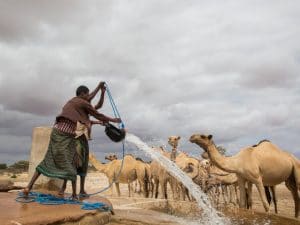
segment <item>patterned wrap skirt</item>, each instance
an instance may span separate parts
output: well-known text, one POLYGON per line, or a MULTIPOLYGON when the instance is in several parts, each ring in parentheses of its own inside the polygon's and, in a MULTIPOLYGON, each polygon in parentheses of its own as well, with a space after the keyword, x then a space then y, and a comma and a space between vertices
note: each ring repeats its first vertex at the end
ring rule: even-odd
POLYGON ((48 177, 58 178, 63 179, 75 181, 76 180, 77 170, 76 162, 78 159, 76 145, 77 140, 74 135, 62 132, 55 128, 51 132, 50 140, 46 154, 43 160, 36 168, 37 171, 44 175, 48 177))

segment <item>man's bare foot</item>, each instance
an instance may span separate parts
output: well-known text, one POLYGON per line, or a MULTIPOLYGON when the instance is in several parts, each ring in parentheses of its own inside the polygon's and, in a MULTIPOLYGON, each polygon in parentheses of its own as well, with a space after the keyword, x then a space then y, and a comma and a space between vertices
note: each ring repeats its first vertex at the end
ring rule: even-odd
POLYGON ((76 194, 72 194, 70 198, 70 199, 74 201, 78 201, 79 199, 77 195, 76 194))
POLYGON ((85 197, 83 198, 89 197, 89 194, 86 193, 86 191, 80 191, 79 196, 80 197, 85 197))
POLYGON ((24 196, 27 197, 28 197, 29 193, 30 193, 30 189, 26 187, 26 189, 25 187, 22 191, 24 196))
POLYGON ((59 198, 60 197, 64 197, 64 191, 60 190, 58 193, 59 198))

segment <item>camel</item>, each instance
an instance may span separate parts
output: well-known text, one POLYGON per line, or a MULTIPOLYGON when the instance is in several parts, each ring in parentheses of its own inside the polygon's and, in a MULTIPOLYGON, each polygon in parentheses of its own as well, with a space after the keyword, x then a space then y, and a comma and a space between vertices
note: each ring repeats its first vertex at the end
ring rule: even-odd
MULTIPOLYGON (((150 163, 150 167, 151 173, 154 183, 152 195, 152 198, 154 193, 154 197, 157 198, 158 196, 158 191, 159 185, 161 188, 162 198, 168 199, 167 192, 167 183, 170 182, 170 184, 171 186, 173 185, 170 181, 171 181, 171 177, 169 173, 165 170, 165 168, 160 165, 157 161, 153 161, 150 163)), ((160 152, 162 155, 168 158, 170 158, 170 153, 168 153, 162 146, 158 148, 152 147, 153 150, 156 151, 160 152)), ((171 187, 172 191, 174 189, 171 187)))
MULTIPOLYGON (((136 160, 130 155, 126 155, 124 158, 123 166, 122 170, 120 170, 122 165, 122 160, 113 160, 106 164, 103 164, 97 160, 94 154, 89 154, 89 160, 92 165, 100 172, 105 174, 108 178, 110 184, 115 183, 116 188, 118 196, 121 196, 120 192, 119 183, 124 183, 128 184, 129 198, 131 195, 131 187, 130 183, 137 179, 137 173, 135 168, 135 164, 136 160)), ((113 185, 111 185, 110 192, 111 190, 111 195, 113 195, 113 185)))
POLYGON ((180 140, 180 136, 170 136, 168 139, 168 144, 172 146, 172 150, 171 155, 170 157, 172 161, 175 161, 176 156, 177 152, 178 142, 180 140))
POLYGON ((236 173, 238 178, 238 183, 240 191, 240 207, 245 209, 246 203, 246 194, 245 183, 248 182, 255 184, 258 190, 259 194, 266 212, 269 212, 269 207, 264 190, 264 186, 274 186, 284 181, 285 181, 287 187, 291 192, 293 196, 295 205, 295 217, 298 217, 300 205, 298 190, 300 186, 300 162, 292 155, 280 149, 269 141, 264 141, 260 143, 255 147, 247 147, 243 149, 237 154, 230 157, 226 157, 220 154, 215 145, 212 139, 212 135, 207 135, 195 134, 190 137, 190 142, 195 143, 196 144, 207 152, 213 164, 225 171, 232 173, 236 173))
MULTIPOLYGON (((147 165, 143 162, 139 160, 137 160, 131 155, 126 155, 124 158, 123 168, 120 176, 126 173, 126 169, 129 166, 130 169, 134 168, 136 174, 136 178, 142 188, 142 192, 143 192, 145 197, 148 197, 149 193, 148 183, 149 181, 149 169, 147 165), (127 165, 130 161, 131 165, 127 165)), ((119 168, 120 164, 122 161, 121 160, 117 160, 117 156, 114 154, 110 154, 104 158, 112 162, 117 161, 119 162, 111 165, 113 165, 119 168)), ((130 198, 131 191, 132 189, 129 182, 128 184, 130 187, 128 187, 129 191, 129 196, 130 198)), ((132 173, 131 169, 130 171, 129 169, 129 174, 132 173)), ((95 158, 94 161, 95 163, 95 158)), ((119 182, 122 183, 124 182, 119 182)))

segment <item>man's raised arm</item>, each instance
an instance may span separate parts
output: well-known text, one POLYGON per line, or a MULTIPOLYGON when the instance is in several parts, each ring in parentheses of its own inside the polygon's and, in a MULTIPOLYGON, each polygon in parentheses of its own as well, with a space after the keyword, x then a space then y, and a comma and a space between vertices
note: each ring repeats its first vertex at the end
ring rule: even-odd
POLYGON ((89 94, 88 101, 91 102, 91 100, 95 97, 99 90, 103 88, 104 87, 106 86, 104 86, 105 82, 101 81, 95 89, 96 90, 94 90, 89 94))

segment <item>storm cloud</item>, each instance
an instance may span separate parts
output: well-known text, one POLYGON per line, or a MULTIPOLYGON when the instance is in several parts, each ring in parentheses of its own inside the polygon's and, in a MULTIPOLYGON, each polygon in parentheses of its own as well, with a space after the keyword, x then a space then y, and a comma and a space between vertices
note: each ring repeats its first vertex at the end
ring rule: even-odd
MULTIPOLYGON (((109 86, 127 129, 152 145, 166 145, 168 135, 181 135, 180 148, 195 155, 199 155, 200 149, 187 141, 192 133, 210 133, 214 135, 216 144, 226 147, 228 154, 233 154, 243 147, 255 144, 262 139, 269 139, 279 146, 299 156, 300 110, 300 47, 299 43, 300 31, 300 5, 298 1, 228 1, 224 2, 216 1, 126 1, 122 0, 98 1, 33 1, 20 2, 14 1, 0 1, 0 77, 0 162, 12 162, 16 160, 29 158, 32 129, 37 126, 50 126, 66 101, 74 96, 76 87, 81 84, 87 85, 91 90, 103 79, 109 86)), ((120 153, 121 147, 117 144, 112 144, 104 134, 103 127, 94 127, 91 148, 102 160, 105 152, 120 153)), ((112 116, 112 111, 107 98, 102 112, 112 116)), ((128 151, 138 153, 129 147, 128 151)))

